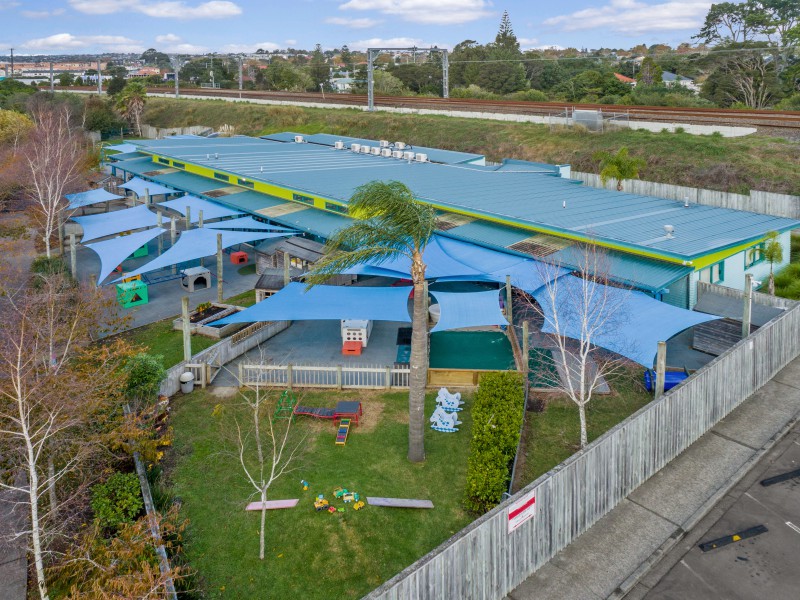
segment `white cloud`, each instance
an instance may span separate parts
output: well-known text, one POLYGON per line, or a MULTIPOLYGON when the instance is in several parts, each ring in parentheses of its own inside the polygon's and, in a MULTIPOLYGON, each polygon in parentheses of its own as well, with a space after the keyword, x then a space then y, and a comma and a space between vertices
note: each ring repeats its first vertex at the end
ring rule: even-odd
POLYGON ((259 42, 261 43, 247 44, 228 44, 221 47, 221 52, 237 54, 240 53, 247 53, 245 54, 255 53, 258 49, 262 49, 266 51, 271 51, 280 49, 278 44, 271 42, 259 42))
POLYGON ((154 38, 157 43, 168 44, 172 44, 177 43, 182 41, 181 37, 171 33, 163 35, 159 35, 154 38))
POLYGON ((418 47, 416 48, 423 49, 435 46, 442 49, 450 47, 446 44, 428 43, 419 38, 399 37, 386 39, 384 38, 373 38, 350 42, 347 43, 349 50, 363 51, 370 47, 395 48, 418 47))
POLYGON ((297 45, 298 41, 295 39, 287 39, 286 41, 285 39, 285 44, 289 47, 297 45))
POLYGON ((364 29, 373 27, 383 22, 380 20, 368 18, 357 18, 353 19, 349 18, 333 17, 325 19, 325 23, 336 25, 343 26, 355 29, 364 29))
POLYGON ((65 9, 61 8, 50 11, 45 10, 41 11, 28 11, 30 10, 21 11, 22 16, 32 19, 42 19, 51 17, 55 16, 59 16, 65 13, 65 9))
POLYGON ((138 41, 122 36, 102 35, 78 36, 67 33, 61 33, 42 38, 33 39, 22 44, 23 48, 34 50, 75 50, 93 47, 98 47, 108 51, 123 52, 140 52, 145 49, 138 41))
POLYGON ((675 0, 653 4, 649 4, 635 0, 612 0, 606 5, 584 9, 570 14, 557 16, 544 21, 543 26, 556 27, 563 31, 576 31, 594 29, 610 30, 619 33, 633 35, 655 31, 696 30, 700 26, 712 3, 710 0, 675 0))
POLYGON ((138 0, 69 0, 71 5, 76 11, 88 14, 110 14, 124 11, 140 13, 157 18, 194 19, 210 19, 230 17, 240 15, 243 11, 237 4, 228 0, 212 0, 191 6, 182 0, 152 1, 138 0))
POLYGON ((5 10, 15 8, 19 6, 20 6, 20 2, 12 1, 6 1, 0 0, 0 10, 5 10))
POLYGON ((211 51, 209 47, 187 43, 176 43, 163 48, 162 51, 168 54, 175 54, 198 55, 209 53, 211 51))
POLYGON ((400 17, 404 20, 417 23, 446 25, 453 24, 460 24, 477 20, 492 14, 488 9, 490 5, 489 0, 349 0, 338 7, 342 10, 348 10, 377 11, 384 14, 400 17))

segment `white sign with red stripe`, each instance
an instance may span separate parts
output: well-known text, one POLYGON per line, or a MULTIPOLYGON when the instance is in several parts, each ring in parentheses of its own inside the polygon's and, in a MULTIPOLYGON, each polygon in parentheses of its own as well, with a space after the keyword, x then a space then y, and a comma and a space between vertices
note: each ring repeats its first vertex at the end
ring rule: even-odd
POLYGON ((509 534, 518 528, 535 515, 536 504, 535 491, 531 491, 510 506, 507 513, 508 517, 508 532, 509 534))

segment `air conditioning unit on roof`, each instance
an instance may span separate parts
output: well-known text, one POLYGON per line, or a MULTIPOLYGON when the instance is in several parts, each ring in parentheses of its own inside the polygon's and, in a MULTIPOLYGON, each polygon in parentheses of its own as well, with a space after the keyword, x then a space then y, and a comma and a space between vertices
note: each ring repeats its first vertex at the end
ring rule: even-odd
POLYGON ((397 140, 394 145, 396 149, 401 150, 405 149, 406 145, 404 142, 398 141, 397 140))
POLYGON ((427 154, 423 153, 417 153, 415 157, 415 160, 422 163, 427 162, 428 158, 427 154))
POLYGON ((381 148, 377 147, 371 147, 370 152, 372 155, 376 155, 376 156, 380 155, 381 151, 381 148))
POLYGON ((344 148, 344 142, 342 141, 336 141, 334 144, 334 149, 339 150, 345 149, 344 148))
POLYGON ((415 155, 415 153, 411 151, 407 151, 403 152, 403 159, 410 161, 414 159, 415 155))
POLYGON ((403 157, 403 152, 400 150, 395 150, 391 152, 392 157, 396 159, 402 159, 403 157))
POLYGON ((352 152, 356 153, 360 152, 361 146, 362 145, 358 143, 354 143, 350 145, 350 148, 352 152))
POLYGON ((389 147, 385 147, 380 149, 381 156, 386 157, 391 157, 392 155, 392 151, 389 147))
POLYGON ((297 143, 304 143, 305 141, 303 136, 301 135, 298 135, 294 136, 294 142, 297 143))
POLYGON ((380 140, 379 142, 379 146, 382 148, 388 147, 390 144, 388 140, 380 140))
POLYGON ((361 153, 365 154, 369 154, 371 150, 371 147, 367 145, 362 145, 360 151, 361 153))

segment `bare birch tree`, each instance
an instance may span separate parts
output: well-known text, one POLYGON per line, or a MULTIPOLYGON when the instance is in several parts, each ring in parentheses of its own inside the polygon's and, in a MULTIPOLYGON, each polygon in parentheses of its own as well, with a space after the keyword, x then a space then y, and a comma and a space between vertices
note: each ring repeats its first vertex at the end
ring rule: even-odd
POLYGON ((265 557, 266 504, 269 489, 279 478, 299 468, 298 460, 303 449, 306 436, 294 436, 293 419, 281 419, 276 423, 272 417, 276 402, 270 400, 274 394, 269 394, 257 386, 252 392, 240 393, 252 423, 248 426, 235 419, 238 447, 238 458, 246 479, 254 491, 253 495, 263 504, 260 513, 259 557, 262 561, 265 557))
POLYGON ((29 136, 25 151, 28 196, 35 209, 34 213, 41 229, 47 257, 52 256, 51 239, 61 225, 62 213, 69 204, 64 195, 74 190, 80 183, 87 165, 87 148, 82 134, 71 125, 71 110, 67 104, 55 105, 43 104, 36 107, 32 115, 35 127, 29 136))
POLYGON ((542 326, 541 337, 535 346, 552 352, 555 371, 543 368, 535 374, 548 387, 567 396, 578 408, 580 423, 580 445, 583 450, 588 442, 586 409, 605 381, 624 367, 628 361, 597 346, 597 340, 613 338, 625 324, 627 290, 608 285, 608 261, 604 252, 594 244, 583 244, 573 247, 571 274, 563 275, 561 265, 541 263, 540 272, 544 285, 534 294, 535 302, 530 303, 542 326))

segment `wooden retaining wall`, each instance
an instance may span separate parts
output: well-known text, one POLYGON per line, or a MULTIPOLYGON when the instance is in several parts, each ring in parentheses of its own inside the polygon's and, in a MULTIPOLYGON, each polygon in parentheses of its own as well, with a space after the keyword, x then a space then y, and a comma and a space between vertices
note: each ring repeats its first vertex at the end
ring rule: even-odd
POLYGON ((443 599, 484 600, 501 599, 611 510, 624 498, 678 455, 763 385, 800 353, 800 306, 795 306, 764 326, 658 399, 640 410, 546 474, 528 485, 508 500, 474 522, 430 553, 366 596, 368 600, 443 599), (507 528, 509 505, 530 493, 535 494, 536 515, 509 535, 507 528))

